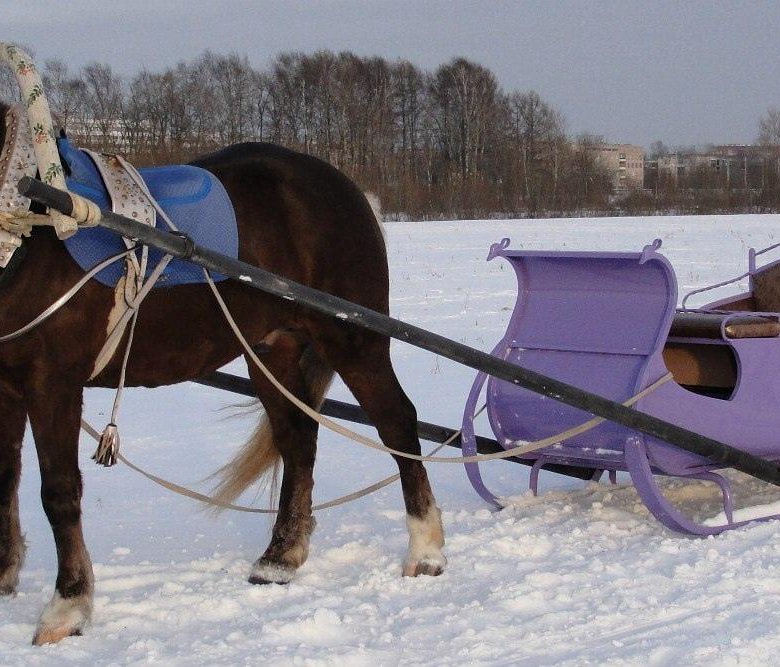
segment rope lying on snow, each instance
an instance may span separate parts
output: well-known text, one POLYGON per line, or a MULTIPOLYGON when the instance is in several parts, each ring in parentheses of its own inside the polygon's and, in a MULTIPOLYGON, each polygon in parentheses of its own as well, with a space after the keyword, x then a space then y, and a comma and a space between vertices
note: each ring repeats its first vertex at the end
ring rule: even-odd
MULTIPOLYGON (((209 505, 246 513, 273 514, 279 513, 277 509, 256 508, 221 502, 212 497, 164 479, 144 470, 127 459, 121 452, 117 451, 116 455, 117 459, 131 469, 158 485, 177 494, 200 502, 209 505)), ((396 474, 377 482, 363 489, 314 506, 311 511, 318 511, 338 506, 366 496, 379 490, 395 482, 400 479, 400 475, 396 474)), ((96 441, 100 442, 102 435, 82 418, 81 423, 82 429, 96 441)), ((461 435, 459 430, 431 452, 437 452, 461 435)))

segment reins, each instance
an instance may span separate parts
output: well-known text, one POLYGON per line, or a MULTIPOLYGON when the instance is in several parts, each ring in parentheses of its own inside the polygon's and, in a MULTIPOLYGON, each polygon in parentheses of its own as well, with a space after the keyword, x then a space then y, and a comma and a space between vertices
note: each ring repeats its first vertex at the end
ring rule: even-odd
MULTIPOLYGON (((268 509, 251 507, 223 502, 212 497, 164 479, 146 471, 129 460, 121 453, 117 451, 117 459, 132 470, 165 489, 179 495, 195 500, 204 504, 245 513, 274 514, 278 513, 277 509, 268 509)), ((366 496, 390 485, 400 479, 400 474, 394 474, 365 488, 331 500, 313 506, 311 511, 319 511, 342 505, 366 496)), ((91 437, 99 442, 102 435, 82 418, 81 423, 82 429, 91 437)), ((437 447, 433 449, 431 453, 437 452, 442 448, 455 440, 461 434, 458 430, 437 447)))

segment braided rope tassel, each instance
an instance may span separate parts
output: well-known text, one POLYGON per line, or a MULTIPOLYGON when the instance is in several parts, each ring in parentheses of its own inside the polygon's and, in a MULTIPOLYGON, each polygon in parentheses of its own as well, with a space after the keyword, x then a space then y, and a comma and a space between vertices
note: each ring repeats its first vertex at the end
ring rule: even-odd
POLYGON ((118 428, 114 422, 110 422, 105 428, 100 437, 96 451, 91 458, 98 464, 106 467, 110 467, 116 464, 118 459, 120 440, 118 428))

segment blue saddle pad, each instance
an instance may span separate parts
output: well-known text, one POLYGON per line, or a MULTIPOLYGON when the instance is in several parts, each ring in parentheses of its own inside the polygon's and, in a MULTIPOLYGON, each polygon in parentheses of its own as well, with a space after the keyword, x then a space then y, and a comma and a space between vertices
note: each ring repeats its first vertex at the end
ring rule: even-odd
MULTIPOLYGON (((192 238, 196 244, 234 258, 238 256, 238 240, 236 220, 232 204, 223 185, 213 174, 201 168, 189 165, 176 165, 138 170, 152 195, 178 229, 192 238)), ((111 210, 110 198, 93 160, 63 137, 57 140, 60 155, 71 171, 66 181, 69 190, 91 200, 104 210, 111 210)), ((105 259, 126 249, 123 241, 116 233, 98 227, 82 229, 63 242, 72 256, 85 272, 105 259)), ((167 266, 154 288, 205 282, 203 271, 199 266, 184 260, 174 259, 167 266)), ((95 278, 104 285, 114 287, 124 273, 124 262, 120 260, 98 273, 95 278)), ((164 253, 150 247, 147 274, 151 272, 164 253)), ((171 231, 158 214, 157 228, 167 231, 171 231)), ((213 274, 214 280, 225 280, 225 276, 213 274)))

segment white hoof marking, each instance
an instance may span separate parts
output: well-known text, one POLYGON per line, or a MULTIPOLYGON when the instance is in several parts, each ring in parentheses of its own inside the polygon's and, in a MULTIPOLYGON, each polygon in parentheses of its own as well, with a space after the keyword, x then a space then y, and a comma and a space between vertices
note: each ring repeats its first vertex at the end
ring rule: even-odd
POLYGON ((441 550, 444 544, 444 535, 441 520, 441 513, 438 507, 432 505, 424 518, 418 518, 407 515, 407 524, 409 532, 409 546, 403 569, 403 576, 415 576, 422 574, 438 575, 442 572, 447 561, 441 550))
POLYGON ((89 622, 92 610, 92 603, 90 597, 85 595, 65 599, 61 597, 59 593, 55 591, 52 600, 47 604, 42 613, 33 640, 33 645, 39 645, 58 642, 64 638, 69 636, 81 634, 89 622))

